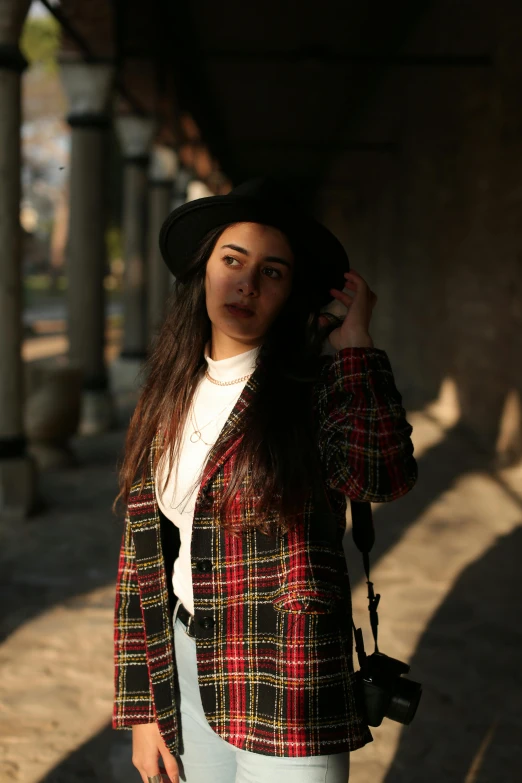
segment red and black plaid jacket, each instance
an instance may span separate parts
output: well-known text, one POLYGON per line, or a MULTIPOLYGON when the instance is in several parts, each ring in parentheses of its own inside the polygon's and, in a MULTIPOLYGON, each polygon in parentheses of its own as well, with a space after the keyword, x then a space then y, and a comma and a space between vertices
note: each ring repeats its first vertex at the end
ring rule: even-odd
MULTIPOLYGON (((406 494, 416 483, 417 471, 411 439, 412 427, 408 424, 386 351, 374 348, 346 348, 324 359, 322 373, 314 395, 315 414, 318 418, 319 453, 324 467, 325 485, 337 524, 333 535, 324 535, 311 502, 304 503, 302 521, 292 532, 272 538, 250 529, 237 540, 214 523, 214 512, 232 473, 242 414, 257 387, 256 371, 251 375, 209 456, 194 513, 191 552, 198 672, 202 704, 210 727, 225 740, 238 748, 266 755, 299 757, 355 750, 372 740, 356 695, 353 674, 350 589, 342 541, 345 532, 347 500, 389 502, 406 494)), ((172 567, 179 550, 179 530, 158 511, 151 467, 142 493, 136 480, 129 499, 119 562, 115 608, 115 689, 113 729, 156 721, 167 747, 175 756, 180 754, 181 718, 176 705, 177 679, 172 622, 173 607, 172 567)), ((252 513, 239 492, 235 511, 239 516, 252 513)), ((158 445, 157 437, 151 447, 149 466, 158 445)))

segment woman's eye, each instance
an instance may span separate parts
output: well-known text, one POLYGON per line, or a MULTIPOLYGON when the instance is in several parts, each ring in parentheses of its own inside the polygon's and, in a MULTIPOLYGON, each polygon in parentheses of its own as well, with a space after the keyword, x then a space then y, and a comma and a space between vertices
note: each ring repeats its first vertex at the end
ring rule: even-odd
MULTIPOLYGON (((270 267, 264 267, 264 271, 269 270, 267 271, 275 273, 275 275, 267 275, 272 279, 276 279, 282 277, 280 270, 270 267)), ((225 256, 223 260, 227 266, 231 266, 230 262, 235 261, 239 261, 233 257, 229 256, 225 256)))

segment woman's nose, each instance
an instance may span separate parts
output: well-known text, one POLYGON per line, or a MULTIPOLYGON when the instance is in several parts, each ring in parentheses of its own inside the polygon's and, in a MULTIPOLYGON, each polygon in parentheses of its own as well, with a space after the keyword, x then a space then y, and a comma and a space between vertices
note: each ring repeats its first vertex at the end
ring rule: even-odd
POLYGON ((245 292, 249 292, 256 289, 257 285, 255 279, 250 278, 243 281, 239 283, 238 287, 241 291, 245 292))

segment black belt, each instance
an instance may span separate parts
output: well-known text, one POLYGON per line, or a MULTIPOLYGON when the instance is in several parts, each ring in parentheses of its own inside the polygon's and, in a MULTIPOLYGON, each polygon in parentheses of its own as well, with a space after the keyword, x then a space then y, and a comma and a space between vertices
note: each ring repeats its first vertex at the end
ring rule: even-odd
POLYGON ((181 602, 178 607, 177 613, 177 617, 179 617, 185 627, 187 633, 190 637, 195 638, 194 625, 194 616, 189 613, 189 612, 181 602))

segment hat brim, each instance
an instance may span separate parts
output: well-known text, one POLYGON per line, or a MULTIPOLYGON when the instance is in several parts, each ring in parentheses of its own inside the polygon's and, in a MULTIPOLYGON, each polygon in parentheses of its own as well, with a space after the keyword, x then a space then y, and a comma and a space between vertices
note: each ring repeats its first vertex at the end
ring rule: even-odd
POLYGON ((254 199, 230 194, 226 196, 213 196, 191 201, 174 210, 165 220, 160 231, 159 245, 162 256, 169 269, 176 278, 183 282, 192 259, 200 243, 209 232, 219 226, 242 222, 251 222, 274 226, 286 235, 300 263, 306 265, 306 272, 311 275, 310 290, 312 306, 319 308, 327 304, 333 298, 329 292, 332 287, 342 290, 344 286, 344 273, 350 269, 348 257, 339 240, 323 225, 307 214, 286 205, 272 204, 254 199))

